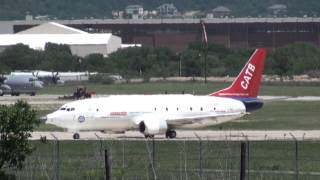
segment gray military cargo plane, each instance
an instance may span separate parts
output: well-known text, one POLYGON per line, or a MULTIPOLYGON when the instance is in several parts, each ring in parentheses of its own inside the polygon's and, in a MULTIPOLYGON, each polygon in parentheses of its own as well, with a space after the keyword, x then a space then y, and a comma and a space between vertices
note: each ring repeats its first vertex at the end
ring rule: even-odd
POLYGON ((9 76, 1 78, 2 82, 0 82, 0 96, 2 96, 5 94, 10 94, 13 96, 18 96, 21 94, 29 94, 32 96, 36 95, 36 93, 39 89, 43 88, 43 82, 39 80, 35 77, 32 75, 9 75, 9 76))

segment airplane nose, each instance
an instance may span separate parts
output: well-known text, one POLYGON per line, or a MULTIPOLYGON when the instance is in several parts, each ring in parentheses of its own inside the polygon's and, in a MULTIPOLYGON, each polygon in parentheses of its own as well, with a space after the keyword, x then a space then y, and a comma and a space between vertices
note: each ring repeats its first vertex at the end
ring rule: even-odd
POLYGON ((42 116, 41 118, 40 116, 40 121, 42 121, 42 122, 46 123, 47 119, 48 119, 47 116, 42 116))
POLYGON ((55 113, 50 113, 52 114, 47 114, 43 119, 46 124, 52 124, 56 117, 54 114, 55 113))
POLYGON ((64 85, 65 82, 62 80, 58 80, 57 83, 59 85, 64 85))
POLYGON ((35 87, 40 89, 43 88, 43 82, 41 81, 36 81, 35 83, 35 87))
POLYGON ((0 87, 4 90, 11 90, 11 87, 5 84, 2 84, 0 87))

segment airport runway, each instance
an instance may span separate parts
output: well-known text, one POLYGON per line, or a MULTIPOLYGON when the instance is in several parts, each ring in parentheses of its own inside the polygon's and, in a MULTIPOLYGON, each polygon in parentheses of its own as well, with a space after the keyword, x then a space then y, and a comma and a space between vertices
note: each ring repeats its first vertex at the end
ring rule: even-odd
MULTIPOLYGON (((28 102, 29 104, 34 105, 40 105, 38 104, 45 105, 53 105, 51 104, 62 105, 66 103, 74 100, 68 100, 58 99, 58 97, 61 97, 65 95, 60 94, 62 95, 41 94, 43 95, 29 96, 30 95, 10 96, 8 95, 0 97, 0 104, 7 105, 15 103, 18 100, 24 100, 28 102)), ((283 96, 259 96, 260 99, 267 101, 320 101, 320 96, 301 96, 297 97, 283 96)), ((110 95, 105 94, 101 94, 99 95, 94 96, 97 97, 106 97, 110 95)))
MULTIPOLYGON (((244 141, 248 140, 253 141, 281 140, 320 140, 320 130, 271 130, 273 131, 253 130, 248 131, 246 130, 242 131, 232 130, 223 131, 203 130, 198 130, 194 131, 188 130, 181 130, 177 132, 177 138, 169 140, 183 140, 192 141, 201 139, 207 141, 244 141)), ((96 132, 80 132, 80 140, 98 140, 100 139, 105 140, 145 140, 144 136, 140 132, 136 131, 129 131, 123 134, 106 133, 96 132)), ((53 140, 56 138, 60 140, 72 140, 73 133, 65 132, 33 132, 32 135, 31 140, 38 140, 42 137, 46 136, 47 140, 53 140)), ((162 141, 168 140, 162 135, 155 136, 155 140, 162 141)))

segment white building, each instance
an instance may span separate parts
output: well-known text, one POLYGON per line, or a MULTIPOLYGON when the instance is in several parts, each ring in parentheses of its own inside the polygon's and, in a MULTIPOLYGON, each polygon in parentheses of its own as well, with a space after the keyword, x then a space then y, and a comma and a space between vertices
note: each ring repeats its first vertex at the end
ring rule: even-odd
POLYGON ((128 5, 125 10, 126 14, 131 15, 139 15, 139 16, 143 15, 144 10, 142 5, 128 5))
POLYGON ((268 7, 267 10, 269 14, 269 15, 277 17, 286 16, 287 12, 287 6, 283 4, 275 4, 273 5, 268 7))
POLYGON ((17 44, 21 43, 27 45, 31 48, 40 50, 44 50, 46 43, 64 44, 69 45, 71 50, 73 54, 84 57, 85 56, 94 53, 99 53, 105 56, 121 48, 121 38, 110 33, 92 34, 73 28, 52 22, 50 22, 29 29, 15 34, 6 34, 0 35, 0 50, 5 48, 8 46, 17 44))
POLYGON ((167 4, 163 4, 157 8, 158 14, 161 16, 166 16, 164 17, 170 16, 174 16, 178 15, 178 9, 173 5, 175 4, 169 3, 165 3, 167 4))

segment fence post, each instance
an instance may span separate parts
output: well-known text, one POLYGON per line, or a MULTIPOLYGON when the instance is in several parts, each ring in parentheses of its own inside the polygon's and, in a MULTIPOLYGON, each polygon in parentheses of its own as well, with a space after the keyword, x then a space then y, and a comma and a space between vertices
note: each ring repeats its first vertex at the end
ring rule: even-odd
POLYGON ((203 179, 203 174, 202 159, 202 140, 200 136, 198 136, 195 132, 195 135, 199 141, 199 176, 201 180, 203 179))
POLYGON ((102 138, 96 133, 93 134, 97 137, 98 141, 99 139, 100 147, 100 151, 99 149, 100 153, 101 158, 103 155, 102 156, 103 150, 103 145, 102 138))
POLYGON ((200 172, 199 170, 200 175, 200 179, 202 180, 203 176, 203 172, 202 161, 202 141, 200 138, 199 145, 199 168, 200 172))
POLYGON ((153 179, 157 180, 157 177, 155 169, 155 159, 154 161, 155 157, 154 158, 155 154, 155 141, 153 137, 152 142, 152 150, 150 149, 149 144, 150 143, 148 139, 146 137, 145 142, 146 142, 146 146, 148 153, 149 161, 151 170, 152 170, 153 175, 153 179))
POLYGON ((59 139, 53 134, 51 134, 52 136, 55 140, 56 145, 55 152, 55 167, 54 165, 55 169, 54 178, 55 180, 59 180, 59 161, 60 157, 59 159, 60 154, 59 139))
POLYGON ((246 161, 247 165, 246 163, 247 167, 246 165, 247 173, 247 180, 251 179, 250 178, 250 143, 247 135, 246 135, 242 132, 241 132, 243 137, 245 138, 246 142, 246 149, 247 155, 246 153, 247 157, 246 161))
POLYGON ((247 139, 247 180, 251 179, 250 178, 250 143, 247 139))
POLYGON ((152 162, 154 168, 155 166, 155 140, 156 139, 152 138, 152 162))
POLYGON ((246 166, 246 144, 245 142, 241 142, 241 160, 240 175, 240 180, 245 180, 246 166))
POLYGON ((296 178, 294 179, 298 180, 299 179, 299 175, 298 162, 298 141, 295 136, 291 133, 290 134, 295 142, 295 172, 296 178))
POLYGON ((111 180, 111 168, 109 158, 108 150, 106 148, 105 150, 105 171, 106 175, 105 173, 106 180, 111 180))

